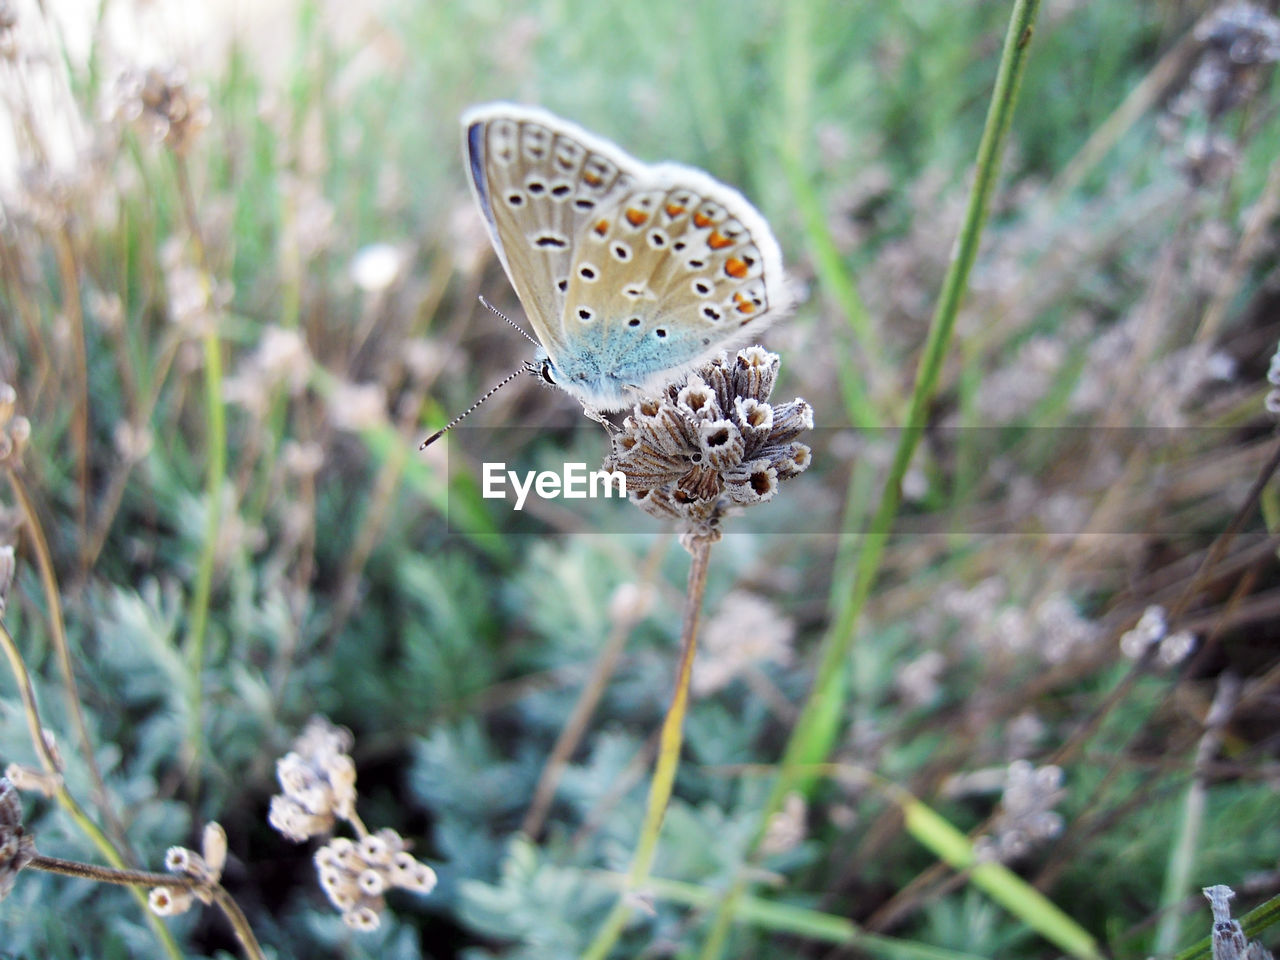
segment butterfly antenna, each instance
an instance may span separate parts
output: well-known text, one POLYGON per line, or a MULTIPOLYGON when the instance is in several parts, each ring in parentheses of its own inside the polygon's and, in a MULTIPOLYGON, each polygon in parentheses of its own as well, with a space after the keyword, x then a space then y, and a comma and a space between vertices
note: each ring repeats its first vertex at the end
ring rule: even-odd
POLYGON ((489 390, 462 413, 422 442, 419 449, 424 450, 501 389, 521 374, 537 372, 534 366, 531 362, 525 362, 521 367, 514 371, 489 390))
POLYGON ((527 339, 536 346, 540 345, 536 339, 528 334, 525 330, 486 300, 481 294, 478 299, 484 306, 519 332, 527 339))

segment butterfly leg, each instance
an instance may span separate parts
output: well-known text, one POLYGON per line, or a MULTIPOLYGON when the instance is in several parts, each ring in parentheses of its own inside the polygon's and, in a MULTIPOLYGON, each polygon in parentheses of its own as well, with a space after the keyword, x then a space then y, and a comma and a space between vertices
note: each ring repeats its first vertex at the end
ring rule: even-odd
POLYGON ((616 431, 616 428, 601 411, 588 404, 583 404, 583 410, 585 415, 589 418, 601 424, 604 428, 611 442, 616 431))

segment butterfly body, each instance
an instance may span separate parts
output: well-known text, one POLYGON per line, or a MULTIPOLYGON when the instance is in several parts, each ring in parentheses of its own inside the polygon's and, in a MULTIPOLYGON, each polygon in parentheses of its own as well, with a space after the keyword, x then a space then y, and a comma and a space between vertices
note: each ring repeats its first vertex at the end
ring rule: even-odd
POLYGON ((536 363, 544 376, 596 411, 617 410, 658 389, 722 350, 740 345, 785 309, 787 302, 780 252, 767 223, 742 195, 699 170, 673 163, 644 164, 610 143, 541 109, 498 103, 474 108, 463 116, 465 152, 473 190, 497 252, 542 346, 536 363))

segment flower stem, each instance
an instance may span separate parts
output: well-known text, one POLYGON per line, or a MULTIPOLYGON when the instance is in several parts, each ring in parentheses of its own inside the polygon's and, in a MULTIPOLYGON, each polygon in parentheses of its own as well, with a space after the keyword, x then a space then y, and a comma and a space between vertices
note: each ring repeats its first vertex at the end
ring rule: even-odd
POLYGON ((207 890, 212 902, 222 910, 249 960, 263 960, 263 953, 244 914, 229 893, 219 884, 210 884, 185 874, 116 869, 58 858, 36 855, 25 868, 32 869, 104 883, 129 886, 135 888, 165 887, 189 890, 207 890))
POLYGON ((604 960, 616 942, 630 916, 635 903, 630 896, 648 880, 655 855, 662 824, 672 792, 682 743, 683 724, 687 709, 692 668, 696 651, 699 617, 705 590, 712 540, 697 537, 688 545, 692 556, 688 579, 682 634, 682 646, 673 696, 661 729, 658 754, 651 783, 645 819, 627 878, 626 887, 590 945, 582 956, 582 960, 604 960))

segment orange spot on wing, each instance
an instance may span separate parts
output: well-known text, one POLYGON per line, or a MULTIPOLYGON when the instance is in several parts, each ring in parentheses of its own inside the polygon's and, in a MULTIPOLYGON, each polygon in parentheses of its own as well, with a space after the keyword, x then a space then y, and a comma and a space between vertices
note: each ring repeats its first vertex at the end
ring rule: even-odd
POLYGON ((746 263, 738 257, 729 257, 724 266, 724 270, 727 275, 736 279, 742 279, 746 277, 748 273, 748 269, 746 263))
POLYGON ((685 212, 686 208, 682 205, 674 203, 666 204, 665 211, 669 217, 674 218, 685 212))
POLYGON ((598 186, 603 183, 603 179, 597 174, 589 170, 583 172, 582 177, 585 182, 591 186, 598 186))
POLYGON ((648 215, 641 211, 632 207, 628 207, 625 212, 625 217, 629 223, 634 227, 638 227, 644 224, 648 219, 648 215))
POLYGON ((600 219, 593 228, 593 232, 602 237, 606 235, 609 227, 609 221, 606 219, 600 219))
POLYGON ((756 309, 754 305, 743 293, 739 292, 734 294, 733 298, 736 304, 736 308, 740 313, 749 314, 753 313, 756 309))
POLYGON ((709 226, 712 224, 712 220, 704 214, 700 212, 695 212, 693 216, 693 221, 696 227, 701 229, 709 226))
POLYGON ((720 249, 732 245, 733 241, 723 235, 717 230, 713 229, 707 241, 708 245, 713 249, 720 249))

